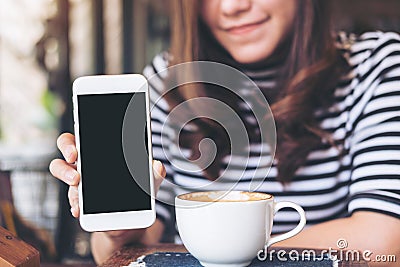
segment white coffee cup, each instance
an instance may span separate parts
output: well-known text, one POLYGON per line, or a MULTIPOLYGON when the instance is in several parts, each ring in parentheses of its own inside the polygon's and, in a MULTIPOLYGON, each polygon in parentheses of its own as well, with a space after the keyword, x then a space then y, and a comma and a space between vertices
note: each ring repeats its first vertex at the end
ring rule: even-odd
POLYGON ((197 192, 180 195, 175 198, 176 221, 179 233, 183 243, 187 249, 204 266, 211 267, 231 267, 248 266, 261 250, 275 243, 291 237, 297 234, 302 230, 306 223, 304 210, 297 204, 285 201, 275 202, 273 196, 269 194, 256 192, 226 191, 214 191, 210 192, 197 192), (295 228, 288 232, 274 237, 270 237, 275 213, 285 207, 294 208, 300 215, 300 222, 295 228))

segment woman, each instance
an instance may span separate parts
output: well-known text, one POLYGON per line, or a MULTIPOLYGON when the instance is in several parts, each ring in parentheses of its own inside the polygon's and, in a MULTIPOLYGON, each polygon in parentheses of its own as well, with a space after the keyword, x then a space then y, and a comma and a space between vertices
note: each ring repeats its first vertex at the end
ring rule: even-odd
MULTIPOLYGON (((235 181, 235 188, 240 190, 248 178, 265 179, 259 190, 269 192, 280 198, 298 203, 306 210, 308 227, 296 236, 277 245, 282 246, 337 248, 337 241, 344 238, 348 244, 348 249, 369 250, 375 254, 400 256, 400 145, 400 93, 399 89, 400 73, 400 37, 393 33, 367 33, 361 36, 331 35, 327 1, 311 0, 218 0, 186 1, 171 1, 173 7, 171 48, 168 54, 161 54, 143 71, 150 81, 153 104, 152 119, 156 181, 159 186, 163 177, 182 188, 191 184, 213 183, 215 187, 235 181), (196 60, 215 61, 235 67, 249 76, 258 86, 271 105, 277 128, 277 143, 275 159, 270 173, 263 164, 252 165, 253 159, 268 157, 256 150, 260 140, 259 133, 237 98, 233 95, 214 86, 205 85, 192 88, 181 86, 159 99, 169 78, 157 73, 172 65, 196 60), (215 160, 200 172, 193 173, 178 166, 183 156, 174 152, 177 145, 164 136, 164 142, 172 142, 168 147, 162 142, 160 129, 169 111, 188 100, 200 96, 226 101, 244 121, 250 142, 250 158, 241 177, 226 177, 216 180, 227 165, 230 152, 226 134, 221 126, 207 119, 194 119, 179 138, 180 148, 188 152, 191 160, 201 157, 199 149, 200 139, 212 138, 218 150, 215 160)), ((129 242, 153 243, 158 242, 174 230, 171 206, 165 205, 176 193, 164 182, 159 191, 158 219, 154 225, 144 230, 121 231, 92 234, 92 250, 97 263, 105 260, 115 249, 129 242)), ((55 159, 50 166, 52 174, 70 185, 69 197, 72 215, 78 216, 77 186, 80 177, 73 167, 77 156, 73 135, 64 133, 58 140, 58 145, 66 160, 55 159)), ((289 230, 297 219, 290 210, 274 220, 274 233, 289 230)))

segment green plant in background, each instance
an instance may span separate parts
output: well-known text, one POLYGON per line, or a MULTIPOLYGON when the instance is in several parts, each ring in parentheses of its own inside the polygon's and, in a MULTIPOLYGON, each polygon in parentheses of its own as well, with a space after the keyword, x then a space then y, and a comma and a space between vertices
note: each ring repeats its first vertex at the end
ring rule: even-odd
POLYGON ((54 93, 49 90, 44 90, 42 94, 40 99, 42 107, 43 107, 45 112, 46 112, 46 119, 44 123, 42 123, 41 128, 46 130, 53 130, 58 128, 59 117, 61 116, 65 108, 65 106, 61 99, 58 95, 54 93))

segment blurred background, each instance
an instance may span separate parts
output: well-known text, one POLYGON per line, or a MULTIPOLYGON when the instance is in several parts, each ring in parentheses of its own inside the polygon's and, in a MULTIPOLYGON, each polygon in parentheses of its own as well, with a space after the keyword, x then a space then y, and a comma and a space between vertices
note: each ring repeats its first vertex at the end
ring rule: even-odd
MULTIPOLYGON (((72 132, 72 81, 79 76, 98 74, 139 73, 155 54, 167 48, 169 40, 168 1, 152 0, 0 0, 0 226, 6 228, 41 251, 42 262, 84 265, 93 263, 90 253, 89 235, 81 230, 76 220, 70 216, 67 194, 67 188, 51 176, 48 171, 48 165, 52 158, 59 157, 55 145, 57 136, 62 132, 72 132)), ((400 31, 400 0, 334 0, 335 29, 359 33, 369 30, 400 31)))

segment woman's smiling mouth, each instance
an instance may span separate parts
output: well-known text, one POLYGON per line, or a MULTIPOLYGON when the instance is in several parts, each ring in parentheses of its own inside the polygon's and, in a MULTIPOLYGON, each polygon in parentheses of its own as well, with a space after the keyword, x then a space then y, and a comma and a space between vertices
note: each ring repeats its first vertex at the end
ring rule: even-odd
POLYGON ((241 24, 236 26, 226 27, 225 26, 225 31, 226 31, 231 34, 238 35, 244 34, 252 31, 258 28, 263 24, 269 20, 269 17, 262 20, 255 22, 241 24))

